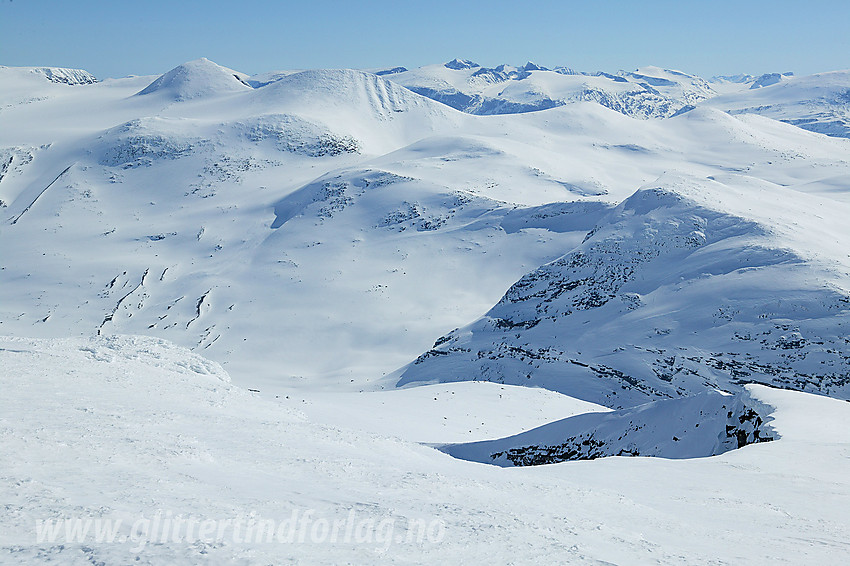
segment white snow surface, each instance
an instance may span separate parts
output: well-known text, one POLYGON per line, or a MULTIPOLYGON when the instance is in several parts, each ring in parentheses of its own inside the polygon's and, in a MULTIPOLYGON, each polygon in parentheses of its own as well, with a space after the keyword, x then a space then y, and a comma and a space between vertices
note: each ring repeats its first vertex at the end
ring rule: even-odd
MULTIPOLYGON (((1 518, 0 562, 7 563, 69 564, 378 563, 472 563, 486 555, 490 563, 764 563, 838 563, 847 552, 848 526, 848 403, 810 394, 750 386, 752 396, 773 408, 771 425, 780 438, 710 458, 680 460, 618 457, 509 470, 460 460, 409 439, 403 427, 383 426, 376 432, 315 419, 302 398, 266 398, 230 384, 222 367, 161 339, 120 336, 42 340, 5 337, 0 342, 0 431, 3 511, 1 518), (317 519, 345 519, 352 510, 363 519, 441 519, 446 527, 440 543, 262 543, 152 543, 139 550, 135 543, 34 544, 34 524, 37 519, 82 517, 124 519, 122 535, 127 536, 132 520, 167 511, 200 519, 257 518, 285 521, 294 511, 312 510, 317 519)), ((462 418, 489 384, 453 391, 464 400, 456 405, 426 387, 404 392, 350 394, 344 407, 375 423, 392 414, 413 420, 426 401, 451 423, 462 418), (386 411, 378 409, 378 398, 394 399, 386 411)), ((508 414, 536 401, 522 388, 504 388, 499 402, 508 414)), ((538 415, 542 422, 559 408, 545 400, 551 412, 538 415)))
POLYGON ((251 77, 200 58, 157 76, 96 81, 83 70, 0 67, 0 336, 0 487, 7 510, 0 520, 0 560, 18 563, 474 563, 486 555, 492 563, 835 563, 847 553, 848 457, 846 423, 850 390, 850 144, 845 127, 847 72, 801 77, 728 77, 711 81, 654 66, 610 75, 528 65, 485 68, 465 59, 418 69, 273 71, 251 77), (354 512, 367 519, 442 520, 446 536, 440 543, 241 545, 225 541, 152 544, 133 554, 127 544, 35 544, 34 522, 46 518, 151 516, 159 510, 213 519, 254 516, 282 520, 298 509, 332 521, 354 512))
POLYGON ((486 115, 528 112, 552 108, 580 101, 592 101, 627 115, 639 118, 662 117, 670 116, 686 105, 695 103, 716 94, 707 81, 685 73, 653 67, 645 67, 632 72, 621 71, 615 75, 604 73, 580 73, 562 67, 550 70, 530 62, 518 68, 505 64, 492 68, 482 67, 470 61, 455 60, 442 65, 433 65, 384 75, 387 79, 407 87, 416 92, 468 113, 486 115))
POLYGON ((705 105, 724 110, 733 114, 753 113, 779 120, 816 132, 838 137, 850 137, 850 71, 836 71, 800 77, 790 77, 785 75, 773 74, 763 76, 761 81, 753 84, 758 89, 726 94, 705 102, 705 105))

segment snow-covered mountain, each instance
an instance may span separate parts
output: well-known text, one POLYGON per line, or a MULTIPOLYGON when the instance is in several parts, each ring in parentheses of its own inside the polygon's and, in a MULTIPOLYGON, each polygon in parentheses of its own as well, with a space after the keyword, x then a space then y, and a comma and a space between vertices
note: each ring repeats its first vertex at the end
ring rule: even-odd
MULTIPOLYGON (((0 438, 4 513, 0 514, 0 561, 19 564, 123 564, 128 561, 158 564, 303 563, 476 563, 485 555, 490 562, 661 563, 758 562, 830 563, 843 558, 848 534, 847 426, 850 404, 820 396, 750 385, 752 399, 773 407, 772 430, 777 439, 707 458, 683 459, 617 457, 511 469, 460 460, 418 442, 423 439, 461 442, 489 438, 573 414, 596 412, 574 418, 599 419, 601 409, 538 389, 479 384, 473 387, 424 387, 388 392, 262 396, 230 383, 221 366, 163 340, 141 337, 101 337, 47 340, 0 338, 0 438), (87 537, 66 536, 62 527, 77 518, 91 523, 87 537), (55 538, 36 539, 38 521, 58 526, 55 538), (98 539, 93 532, 113 531, 114 538, 98 539), (215 532, 197 533, 207 521, 215 532), (329 525, 342 524, 335 536, 329 525)), ((671 428, 668 446, 679 433, 699 436, 699 429, 671 428)), ((681 422, 693 423, 693 404, 681 422)))
POLYGON ((800 77, 790 77, 786 74, 764 75, 752 85, 751 89, 743 92, 723 95, 706 102, 706 105, 726 111, 732 114, 757 114, 786 122, 811 131, 838 137, 850 137, 850 71, 838 71, 800 77))
MULTIPOLYGON (((679 190, 655 181, 666 172, 682 171, 693 178, 691 193, 714 194, 711 205, 683 204, 654 231, 685 241, 709 217, 752 237, 794 220, 787 214, 752 218, 747 209, 731 214, 728 206, 781 193, 794 210, 840 210, 846 194, 835 188, 847 174, 844 141, 815 136, 775 122, 699 109, 666 121, 637 121, 594 103, 580 102, 544 111, 481 118, 453 110, 370 72, 331 70, 271 73, 261 81, 203 59, 184 64, 159 77, 136 77, 74 87, 42 80, 37 102, 11 104, 2 113, 0 194, 6 219, 2 325, 6 332, 55 336, 113 332, 155 334, 198 349, 259 382, 277 382, 279 370, 295 382, 323 378, 360 387, 421 354, 439 336, 484 314, 520 276, 580 245, 589 253, 608 228, 630 233, 653 223, 630 209, 633 204, 651 216, 670 207, 653 189, 679 190), (626 227, 609 208, 620 203, 637 227, 626 227), (653 190, 634 193, 649 182, 653 190), (602 221, 592 238, 585 235, 602 221)), ((682 372, 681 364, 701 364, 719 386, 728 381, 712 364, 767 362, 749 351, 729 360, 710 356, 735 335, 724 333, 710 347, 680 355, 669 372, 682 372)), ((666 353, 619 354, 652 367, 672 355, 655 341, 686 347, 672 320, 646 339, 629 338, 630 344, 666 353)), ((647 69, 603 80, 626 84, 639 80, 659 89, 704 89, 704 83, 687 75, 647 69)), ((645 269, 635 254, 665 258, 683 247, 657 250, 653 241, 628 236, 634 248, 619 250, 599 270, 645 269)), ((772 239, 757 244, 771 251, 757 256, 769 265, 809 264, 823 252, 818 246, 793 253, 772 239)), ((800 280, 799 287, 830 310, 843 292, 800 280)), ((502 68, 514 85, 535 77, 577 77, 526 65, 521 70, 502 68)), ((446 74, 482 71, 470 61, 438 66, 446 74)), ((764 332, 786 309, 765 309, 768 318, 748 330, 764 332)), ((706 309, 742 310, 732 298, 717 297, 706 309)), ((652 391, 690 391, 695 389, 661 380, 652 391)), ((533 347, 560 350, 560 339, 545 338, 533 347)), ((3 100, 15 101, 17 83, 7 80, 3 100)), ((791 380, 799 364, 782 365, 781 380, 791 380)), ((498 318, 529 325, 535 318, 506 315, 498 318)), ((844 368, 840 365, 804 375, 827 376, 844 368)), ((620 280, 608 283, 608 294, 619 295, 620 280)), ((749 259, 741 259, 723 258, 739 270, 749 259)), ((808 231, 794 245, 815 241, 808 231)), ((703 277, 695 266, 684 279, 703 277)))
POLYGON ((621 408, 656 399, 693 395, 707 389, 729 390, 752 381, 850 399, 850 352, 847 340, 850 322, 850 264, 842 236, 848 205, 732 176, 722 180, 663 179, 629 197, 590 231, 582 244, 566 255, 524 276, 511 287, 499 303, 478 321, 444 336, 403 373, 400 384, 418 381, 449 381, 475 379, 540 386, 596 403, 621 408))
MULTIPOLYGON (((847 475, 841 467, 843 400, 850 399, 850 260, 846 219, 850 213, 850 140, 845 129, 847 74, 719 77, 712 80, 654 67, 610 74, 528 65, 485 68, 465 59, 414 69, 272 71, 251 76, 199 58, 158 76, 96 80, 83 71, 0 67, 0 330, 9 419, 0 420, 0 438, 26 457, 3 488, 11 493, 28 469, 40 469, 36 482, 82 490, 85 510, 92 511, 93 492, 52 475, 57 459, 23 445, 29 436, 65 443, 57 427, 71 425, 76 437, 103 433, 88 453, 95 475, 106 478, 123 457, 165 462, 163 480, 209 502, 205 481, 230 490, 235 484, 213 470, 228 453, 227 477, 256 477, 263 499, 284 468, 296 470, 304 482, 267 500, 323 509, 330 516, 373 498, 394 484, 424 490, 411 503, 445 517, 457 500, 459 537, 445 549, 466 553, 476 515, 492 496, 464 498, 458 494, 482 481, 498 493, 522 476, 519 494, 497 508, 517 518, 507 539, 496 528, 486 547, 517 541, 525 530, 545 548, 546 530, 563 518, 544 496, 522 511, 519 502, 541 488, 574 498, 579 483, 563 487, 565 469, 580 471, 594 501, 587 516, 612 518, 595 498, 606 489, 624 490, 638 502, 643 483, 659 474, 698 505, 692 482, 730 489, 753 510, 778 502, 773 489, 749 490, 765 471, 780 469, 777 494, 803 476, 812 486, 838 476, 829 513, 841 514, 847 475), (269 458, 226 435, 250 438, 254 429, 269 458), (461 488, 424 504, 447 478, 461 488), (167 440, 145 425, 166 414, 167 440), (505 467, 558 463, 511 476, 505 467), (321 495, 302 496, 318 475, 321 495), (658 456, 644 465, 618 456, 658 456), (829 470, 815 469, 806 459, 831 461, 829 470), (349 506, 328 504, 347 490, 349 506), (825 443, 818 427, 838 432, 825 443)), ((244 510, 258 498, 240 491, 221 507, 160 496, 138 504, 142 476, 116 478, 103 512, 150 512, 156 505, 187 506, 204 513, 244 510)), ((613 533, 582 556, 589 560, 698 561, 707 554, 686 543, 681 554, 632 549, 620 556, 607 553, 613 533)), ((66 513, 70 502, 33 484, 14 515, 66 513)), ((783 549, 783 556, 824 557, 847 532, 842 523, 822 550, 783 549)), ((666 504, 626 515, 637 522, 668 510, 666 504)), ((734 556, 753 556, 749 544, 730 541, 734 556)), ((781 503, 809 518, 797 495, 781 503)), ((753 517, 737 508, 727 512, 749 526, 753 517)), ((789 527, 784 522, 771 540, 784 541, 789 527)))
POLYGON ((567 67, 544 68, 531 62, 519 67, 504 65, 487 68, 468 60, 456 59, 441 65, 431 65, 411 70, 402 67, 373 71, 420 94, 467 113, 485 115, 530 112, 548 109, 581 101, 590 101, 635 118, 666 118, 699 106, 709 106, 733 113, 759 114, 832 136, 848 137, 847 116, 847 94, 850 90, 850 80, 845 72, 825 73, 808 77, 794 77, 794 73, 767 73, 757 76, 745 74, 713 77, 709 80, 678 71, 649 66, 632 71, 604 72, 580 72, 567 67))
POLYGON ((441 450, 457 458, 502 466, 530 466, 614 456, 648 456, 681 459, 718 455, 750 444, 771 441, 774 433, 758 413, 771 411, 747 392, 735 396, 712 393, 704 393, 676 400, 662 400, 619 411, 585 413, 547 424, 508 438, 442 446, 441 450))
POLYGON ((686 105, 693 104, 716 94, 705 80, 688 74, 652 67, 641 68, 633 72, 620 72, 615 75, 601 72, 589 74, 562 67, 551 70, 529 62, 519 68, 504 64, 493 68, 483 67, 471 61, 456 59, 442 65, 431 65, 417 69, 386 73, 385 77, 418 93, 468 113, 483 115, 521 113, 548 109, 579 101, 592 101, 632 117, 643 118, 670 116, 686 105))

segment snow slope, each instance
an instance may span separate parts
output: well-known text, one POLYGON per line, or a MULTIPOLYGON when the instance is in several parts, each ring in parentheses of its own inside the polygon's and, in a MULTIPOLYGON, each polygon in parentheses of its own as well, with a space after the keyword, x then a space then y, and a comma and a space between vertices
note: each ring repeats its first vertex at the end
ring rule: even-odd
POLYGON ((673 398, 715 389, 735 389, 743 383, 758 382, 850 399, 850 355, 847 338, 850 310, 850 261, 842 237, 848 205, 731 175, 723 179, 666 178, 635 193, 599 222, 576 250, 522 277, 483 318, 441 338, 402 373, 399 385, 420 381, 482 380, 541 386, 602 405, 624 408, 658 398, 673 398))
POLYGON ((393 385, 380 378, 421 355, 439 336, 486 313, 521 275, 565 254, 580 243, 608 209, 667 172, 678 171, 738 187, 729 174, 765 181, 768 192, 775 185, 815 197, 816 208, 847 200, 847 144, 759 117, 699 109, 666 121, 637 121, 588 101, 539 112, 485 117, 463 114, 366 72, 338 70, 281 73, 258 88, 245 87, 230 71, 201 60, 185 64, 159 78, 137 77, 72 87, 43 81, 31 93, 45 99, 0 111, 0 197, 4 222, 0 328, 7 333, 53 337, 114 332, 155 335, 198 350, 226 365, 241 383, 262 389, 295 383, 359 389, 393 385), (171 87, 207 94, 175 102, 180 93, 163 88, 167 76, 171 87), (156 84, 155 93, 135 96, 156 84))
MULTIPOLYGON (((848 490, 846 468, 848 403, 818 396, 752 386, 751 395, 771 408, 777 440, 702 459, 616 458, 509 469, 463 461, 395 435, 392 425, 378 433, 362 432, 307 419, 294 399, 265 399, 230 384, 220 366, 159 339, 135 337, 102 337, 94 339, 46 340, 3 338, 0 342, 0 376, 5 394, 0 396, 1 492, 6 508, 0 519, 0 561, 12 563, 104 564, 340 563, 469 563, 486 556, 492 563, 563 562, 580 564, 670 562, 690 564, 755 562, 836 563, 846 554, 848 490), (122 519, 117 536, 132 537, 131 525, 142 517, 181 517, 199 520, 287 521, 295 514, 318 521, 345 521, 351 514, 360 521, 391 521, 395 528, 344 542, 235 543, 228 529, 221 540, 148 541, 139 537, 123 542, 69 541, 35 542, 35 520, 50 518, 122 519), (443 522, 438 542, 394 539, 417 520, 443 522)), ((479 394, 470 390, 465 406, 440 405, 450 419, 476 401, 479 394)), ((417 404, 397 397, 387 416, 417 404)), ((382 417, 377 402, 361 419, 382 417)), ((505 406, 519 409, 505 389, 505 406)), ((360 397, 392 395, 396 393, 364 393, 360 397)))
POLYGON ((723 95, 702 103, 710 107, 722 109, 733 114, 753 113, 779 120, 798 126, 807 130, 837 137, 850 137, 850 71, 837 71, 800 77, 789 77, 785 75, 774 74, 761 77, 753 86, 760 85, 758 89, 723 95))
MULTIPOLYGON (((845 220, 850 212, 850 142, 713 102, 840 92, 840 73, 797 79, 708 99, 716 90, 698 77, 649 67, 631 73, 587 75, 530 65, 484 69, 469 61, 379 74, 348 70, 278 71, 250 77, 203 59, 183 64, 159 77, 135 77, 72 85, 26 69, 0 69, 0 157, 0 322, 3 396, 0 414, 5 501, 4 552, 12 561, 125 562, 124 545, 32 545, 32 523, 45 517, 136 517, 164 510, 213 518, 258 515, 282 519, 295 509, 333 520, 354 511, 367 519, 441 519, 446 539, 440 544, 241 546, 223 542, 149 545, 139 562, 473 562, 488 552, 495 562, 685 562, 831 562, 846 549, 846 402, 850 392, 850 261, 845 220), (463 112, 404 87, 406 82, 480 98, 463 112), (559 463, 506 470, 501 465, 559 463)), ((839 108, 840 95, 822 107, 839 108)))
POLYGON ((205 58, 201 58, 180 65, 158 78, 138 93, 139 96, 154 95, 171 98, 176 101, 181 101, 226 93, 243 91, 250 87, 245 81, 245 75, 241 75, 235 71, 220 66, 205 58))
POLYGON ((633 408, 604 413, 587 413, 560 420, 505 439, 441 446, 441 450, 458 458, 503 466, 530 466, 614 456, 646 456, 670 458, 696 458, 716 455, 751 444, 775 440, 774 433, 765 423, 759 411, 767 415, 770 409, 752 400, 748 394, 731 396, 714 393, 704 393, 680 399, 656 401, 633 408))
POLYGON ((456 59, 442 65, 434 65, 383 75, 390 80, 406 87, 413 91, 468 113, 483 115, 521 113, 548 109, 580 101, 592 101, 632 117, 645 118, 670 116, 683 107, 716 94, 708 83, 699 77, 655 67, 645 67, 632 72, 622 71, 615 75, 604 73, 580 73, 563 67, 550 70, 530 62, 520 67, 501 65, 489 69, 470 61, 456 59))

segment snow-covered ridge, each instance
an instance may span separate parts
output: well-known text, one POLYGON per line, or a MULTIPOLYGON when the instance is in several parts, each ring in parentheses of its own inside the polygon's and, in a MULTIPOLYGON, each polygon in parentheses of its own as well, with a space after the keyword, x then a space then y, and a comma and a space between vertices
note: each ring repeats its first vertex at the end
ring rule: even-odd
POLYGON ((85 70, 53 67, 33 67, 30 72, 43 76, 49 81, 55 83, 64 84, 72 86, 77 85, 93 84, 99 81, 94 76, 85 70))
POLYGON ((399 68, 385 76, 417 93, 467 113, 484 115, 534 112, 583 101, 590 101, 632 117, 644 119, 671 117, 701 105, 707 105, 737 113, 756 113, 785 121, 812 131, 838 137, 848 137, 845 92, 850 90, 850 80, 829 73, 806 77, 794 77, 793 73, 768 73, 758 76, 749 75, 717 76, 709 80, 679 71, 649 66, 613 74, 604 72, 581 72, 565 67, 546 68, 530 62, 520 67, 505 65, 489 68, 466 60, 456 59, 442 65, 432 65, 410 70, 399 68), (789 84, 789 89, 784 91, 771 90, 760 95, 752 92, 780 84, 789 84), (831 86, 837 90, 830 94, 818 94, 818 89, 831 86))
POLYGON ((1 555, 20 562, 127 562, 122 544, 31 544, 34 517, 134 518, 164 509, 201 518, 270 517, 306 509, 329 524, 353 511, 370 521, 415 519, 418 512, 446 522, 446 538, 435 546, 343 547, 338 545, 150 544, 139 560, 153 563, 302 562, 494 562, 579 563, 834 562, 846 549, 848 410, 850 359, 850 262, 846 219, 850 216, 850 140, 813 133, 766 116, 749 102, 786 100, 782 120, 801 115, 821 91, 820 110, 841 108, 843 73, 792 79, 750 90, 757 77, 708 85, 716 92, 748 99, 741 109, 711 106, 721 95, 681 107, 670 119, 633 120, 668 114, 688 96, 707 95, 699 77, 649 67, 623 74, 587 74, 532 64, 483 68, 462 60, 421 75, 489 90, 511 111, 593 88, 625 111, 580 98, 541 111, 483 116, 460 112, 389 81, 406 70, 381 74, 347 70, 275 71, 249 77, 199 60, 159 77, 130 77, 71 88, 25 70, 0 69, 0 330, 0 394, 1 555), (477 463, 534 466, 504 471, 477 463))
POLYGON ((837 137, 850 137, 850 71, 837 71, 808 76, 794 77, 787 74, 765 75, 752 85, 762 87, 743 92, 724 95, 705 102, 706 106, 721 109, 732 114, 757 114, 792 124, 811 131, 837 137))
POLYGON ((592 101, 630 116, 642 118, 670 116, 685 106, 715 95, 708 82, 698 77, 679 72, 650 67, 613 75, 605 73, 581 73, 562 66, 551 70, 531 62, 518 67, 503 64, 493 68, 486 68, 470 61, 456 59, 441 66, 435 65, 385 75, 388 79, 403 85, 416 92, 470 114, 506 114, 544 110, 580 101, 592 101))
MULTIPOLYGON (((675 398, 714 389, 739 389, 741 383, 758 382, 850 399, 850 348, 845 334, 850 326, 850 294, 846 273, 836 281, 831 274, 832 264, 809 259, 806 251, 793 251, 794 241, 779 237, 765 223, 720 211, 714 200, 723 201, 721 184, 684 182, 679 189, 649 188, 637 192, 597 225, 576 250, 524 276, 482 319, 438 339, 434 347, 405 369, 398 384, 471 379, 540 386, 610 407, 628 407, 657 398, 675 398), (700 205, 680 189, 687 185, 703 199, 700 205)), ((771 212, 774 223, 797 214, 793 206, 771 212)), ((836 260, 847 268, 847 259, 836 256, 836 260)))

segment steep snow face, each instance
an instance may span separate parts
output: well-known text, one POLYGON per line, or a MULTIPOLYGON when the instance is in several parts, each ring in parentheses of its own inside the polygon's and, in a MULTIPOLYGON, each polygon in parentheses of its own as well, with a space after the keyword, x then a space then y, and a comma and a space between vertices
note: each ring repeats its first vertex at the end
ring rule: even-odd
POLYGON ((98 82, 97 78, 87 71, 81 69, 77 69, 54 67, 12 67, 0 66, 0 75, 3 79, 3 87, 7 88, 13 86, 15 81, 27 80, 28 79, 38 82, 48 81, 52 83, 71 86, 93 84, 98 82))
POLYGON ((770 73, 762 75, 753 81, 749 89, 757 89, 776 84, 786 79, 794 74, 770 73))
POLYGON ((158 78, 137 94, 140 95, 150 95, 156 93, 177 101, 182 101, 240 92, 251 87, 245 82, 247 76, 227 68, 220 66, 205 58, 201 58, 178 66, 158 78))
POLYGON ((716 455, 751 444, 774 440, 773 432, 765 423, 765 418, 754 407, 766 414, 773 409, 755 401, 745 392, 736 396, 708 393, 653 402, 633 408, 601 413, 587 413, 560 420, 508 438, 487 441, 441 446, 441 450, 457 458, 508 467, 539 465, 576 460, 587 460, 610 456, 644 456, 674 458, 696 458, 716 455))
POLYGON ((792 124, 811 131, 837 137, 850 137, 850 71, 838 71, 801 77, 793 77, 786 74, 764 75, 752 85, 754 89, 738 93, 728 94, 706 101, 703 105, 724 110, 732 114, 757 114, 792 124))
POLYGON ((481 380, 541 386, 611 407, 628 407, 654 399, 692 395, 708 389, 738 389, 742 383, 758 382, 850 399, 850 260, 841 248, 843 215, 850 213, 846 206, 831 202, 810 216, 800 206, 812 196, 751 185, 733 178, 726 185, 713 181, 673 180, 637 192, 595 227, 576 250, 520 279, 482 319, 438 339, 434 346, 403 371, 399 384, 439 381, 481 380), (806 242, 820 232, 835 243, 821 240, 818 253, 806 242))

